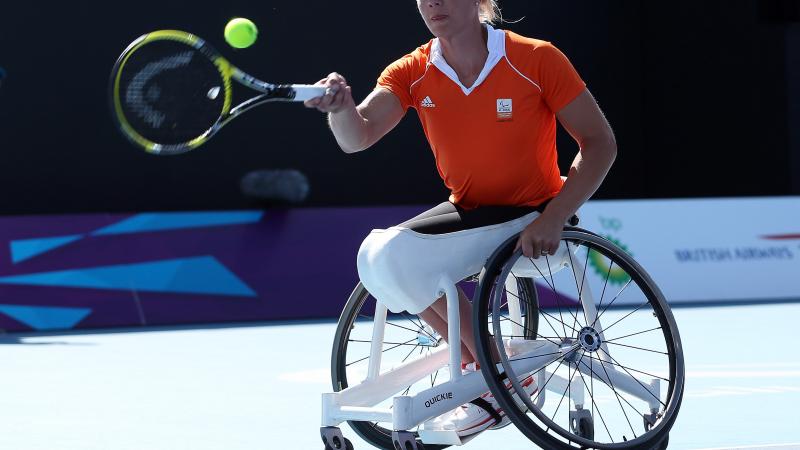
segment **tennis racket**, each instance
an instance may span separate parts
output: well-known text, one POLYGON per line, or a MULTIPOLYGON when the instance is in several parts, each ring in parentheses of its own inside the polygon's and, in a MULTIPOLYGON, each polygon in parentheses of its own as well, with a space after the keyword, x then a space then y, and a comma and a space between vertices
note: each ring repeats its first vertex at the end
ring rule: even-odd
POLYGON ((242 113, 267 102, 300 102, 325 95, 325 87, 297 84, 275 85, 256 79, 234 66, 202 39, 189 33, 173 30, 162 30, 145 34, 131 43, 118 59, 113 69, 110 82, 110 94, 112 114, 119 129, 134 144, 153 154, 169 155, 187 152, 205 144, 223 127, 242 113), (233 81, 261 93, 233 107, 233 81))

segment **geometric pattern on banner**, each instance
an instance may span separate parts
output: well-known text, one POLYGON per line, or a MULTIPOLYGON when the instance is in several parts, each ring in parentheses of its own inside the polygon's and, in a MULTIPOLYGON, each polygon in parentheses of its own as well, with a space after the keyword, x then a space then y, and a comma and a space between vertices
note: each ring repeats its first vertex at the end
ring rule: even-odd
POLYGON ((15 264, 51 250, 67 245, 82 238, 82 235, 73 235, 69 236, 64 236, 15 240, 10 242, 10 249, 12 261, 15 264))
POLYGON ((216 295, 255 297, 257 293, 212 256, 197 257, 166 260, 150 262, 76 269, 0 277, 0 284, 28 285, 117 290, 133 290, 155 292, 216 295))
POLYGON ((263 216, 263 211, 233 211, 229 212, 182 212, 160 213, 147 213, 139 214, 93 232, 92 235, 105 235, 124 234, 205 227, 248 224, 259 222, 263 216))
POLYGON ((24 324, 37 331, 56 330, 70 329, 75 327, 78 323, 90 314, 92 310, 88 308, 41 307, 14 305, 0 305, 0 312, 19 322, 24 324))
POLYGON ((569 297, 561 293, 555 294, 547 282, 541 282, 537 281, 535 284, 537 291, 539 306, 544 308, 577 307, 579 303, 576 298, 569 297))
MULTIPOLYGON (((231 211, 229 212, 186 212, 164 213, 145 213, 136 215, 90 233, 90 235, 113 235, 207 227, 250 224, 259 222, 264 215, 264 211, 231 211)), ((10 242, 10 251, 13 263, 15 264, 82 239, 84 235, 72 235, 70 236, 61 236, 15 240, 10 242)))

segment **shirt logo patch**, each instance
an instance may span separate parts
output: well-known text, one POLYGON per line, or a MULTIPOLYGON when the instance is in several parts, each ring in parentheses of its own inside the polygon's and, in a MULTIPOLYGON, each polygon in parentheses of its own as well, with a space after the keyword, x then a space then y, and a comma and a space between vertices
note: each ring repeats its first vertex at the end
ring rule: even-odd
POLYGON ((509 121, 513 119, 513 104, 512 99, 497 99, 497 117, 498 121, 509 121))
POLYGON ((424 108, 435 108, 436 106, 429 96, 426 96, 424 100, 421 102, 421 106, 424 108))

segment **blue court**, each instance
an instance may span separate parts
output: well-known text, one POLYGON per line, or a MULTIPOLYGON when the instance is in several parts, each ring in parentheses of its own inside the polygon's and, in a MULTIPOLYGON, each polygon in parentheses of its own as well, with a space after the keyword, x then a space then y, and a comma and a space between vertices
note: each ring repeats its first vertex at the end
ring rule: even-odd
MULTIPOLYGON (((331 322, 240 327, 209 327, 202 329, 162 329, 146 332, 118 332, 81 334, 13 335, 2 337, 0 349, 3 363, 3 431, 0 437, 0 448, 27 450, 142 450, 248 450, 262 448, 323 449, 318 434, 321 392, 330 390, 330 350, 335 324, 331 322)), ((779 305, 679 308, 674 310, 681 331, 687 367, 687 388, 682 408, 670 439, 670 449, 767 448, 800 448, 800 430, 797 426, 795 406, 800 402, 800 354, 795 345, 795 322, 800 313, 800 303, 779 305)), ((515 450, 536 448, 512 427, 482 434, 463 448, 515 450)), ((346 427, 342 429, 358 450, 371 448, 346 427)))

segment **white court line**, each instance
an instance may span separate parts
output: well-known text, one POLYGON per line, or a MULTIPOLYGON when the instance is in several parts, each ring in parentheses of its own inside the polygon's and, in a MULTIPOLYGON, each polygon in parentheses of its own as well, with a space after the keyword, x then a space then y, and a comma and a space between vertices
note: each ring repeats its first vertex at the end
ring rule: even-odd
POLYGON ((800 362, 781 362, 759 363, 743 363, 720 364, 689 364, 688 368, 695 370, 711 370, 734 369, 764 369, 787 368, 796 368, 800 367, 800 362))
POLYGON ((754 395, 759 394, 787 394, 800 393, 800 387, 774 386, 748 387, 728 386, 719 386, 708 389, 704 389, 687 391, 685 395, 694 398, 722 397, 754 395))
POLYGON ((685 377, 694 379, 701 378, 793 378, 800 377, 800 370, 783 370, 761 371, 726 371, 696 371, 688 370, 685 377))
POLYGON ((730 447, 720 447, 716 448, 702 449, 703 450, 742 450, 746 449, 750 450, 771 449, 776 449, 793 450, 800 449, 800 443, 794 443, 792 444, 780 444, 766 445, 752 446, 730 447))

